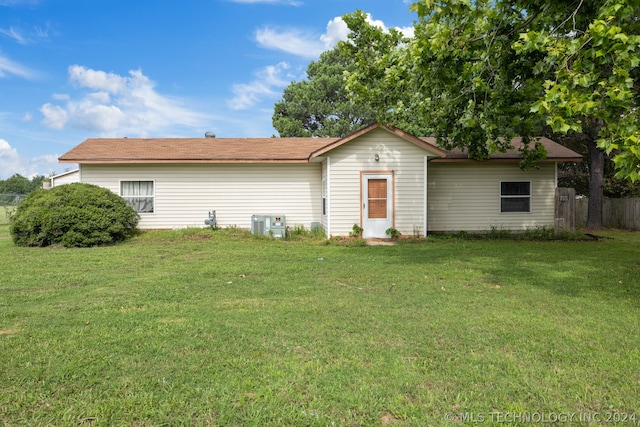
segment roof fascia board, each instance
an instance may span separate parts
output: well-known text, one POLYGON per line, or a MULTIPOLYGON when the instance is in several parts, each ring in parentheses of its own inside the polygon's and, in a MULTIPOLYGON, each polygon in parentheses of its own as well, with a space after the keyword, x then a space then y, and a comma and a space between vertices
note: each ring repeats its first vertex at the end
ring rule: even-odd
POLYGON ((305 164, 309 163, 308 159, 264 159, 256 160, 234 159, 217 159, 213 160, 199 159, 194 160, 192 159, 146 159, 142 160, 120 159, 99 159, 85 160, 59 159, 59 163, 95 164, 279 164, 290 163, 305 164))
MULTIPOLYGON (((502 158, 497 158, 482 160, 477 160, 465 158, 438 158, 430 160, 430 162, 439 163, 519 163, 523 159, 517 158, 506 159, 502 158)), ((543 163, 562 162, 580 162, 584 160, 581 158, 547 158, 537 161, 543 163)))

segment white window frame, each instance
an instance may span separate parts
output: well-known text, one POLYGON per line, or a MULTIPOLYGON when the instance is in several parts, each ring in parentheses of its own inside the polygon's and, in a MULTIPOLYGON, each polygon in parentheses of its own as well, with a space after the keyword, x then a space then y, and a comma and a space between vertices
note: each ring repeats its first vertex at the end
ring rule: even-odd
POLYGON ((128 204, 128 198, 137 197, 135 196, 129 196, 123 195, 123 183, 134 182, 150 182, 152 185, 152 194, 144 197, 152 198, 152 208, 151 212, 142 212, 138 211, 135 206, 131 205, 140 215, 152 215, 156 213, 155 200, 155 196, 156 184, 155 180, 145 179, 121 179, 119 182, 119 194, 128 204))
POLYGON ((516 180, 512 180, 506 181, 500 181, 499 192, 499 212, 502 214, 527 214, 532 212, 532 181, 516 180), (502 203, 503 199, 523 199, 528 198, 528 210, 524 211, 503 211, 502 203), (528 184, 529 190, 529 194, 525 195, 526 194, 502 195, 502 188, 504 183, 524 183, 528 184))

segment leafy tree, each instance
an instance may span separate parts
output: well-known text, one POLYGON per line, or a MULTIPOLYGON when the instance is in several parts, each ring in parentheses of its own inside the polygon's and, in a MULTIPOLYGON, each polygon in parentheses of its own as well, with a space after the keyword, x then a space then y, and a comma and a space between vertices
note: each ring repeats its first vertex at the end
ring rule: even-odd
POLYGON ((45 176, 41 175, 36 175, 31 179, 30 184, 30 192, 42 188, 43 184, 43 182, 48 179, 45 176))
POLYGON ((0 180, 0 194, 27 194, 42 187, 42 182, 46 179, 44 176, 36 175, 31 180, 19 174, 15 174, 6 180, 0 180))
POLYGON ((19 174, 15 174, 4 181, 0 181, 0 194, 28 194, 31 190, 31 182, 25 177, 19 174))
MULTIPOLYGON (((516 28, 521 17, 519 12, 508 7, 500 7, 489 1, 444 1, 436 2, 427 0, 412 6, 421 19, 414 24, 415 36, 411 39, 402 38, 398 33, 384 31, 367 23, 363 11, 343 17, 352 32, 350 42, 342 45, 346 52, 358 58, 358 69, 349 75, 347 86, 357 101, 375 106, 380 121, 393 123, 414 133, 434 133, 440 146, 446 149, 459 148, 467 150, 473 159, 487 159, 491 153, 509 148, 511 137, 519 135, 526 139, 538 133, 544 122, 528 112, 532 101, 539 92, 540 85, 531 84, 533 71, 527 68, 531 58, 519 58, 510 46, 517 38, 516 28)), ((534 142, 525 153, 525 167, 544 155, 542 147, 534 142)))
POLYGON ((342 50, 356 58, 358 68, 348 74, 347 87, 355 100, 374 106, 379 121, 396 123, 407 130, 435 133, 442 148, 463 148, 475 159, 486 159, 492 152, 506 150, 512 136, 521 135, 528 143, 523 152, 523 167, 527 167, 545 156, 544 148, 536 143, 534 136, 554 131, 571 134, 589 147, 590 175, 590 206, 587 227, 601 227, 604 166, 604 150, 612 154, 619 175, 631 180, 640 179, 640 136, 637 125, 639 40, 637 19, 639 8, 624 0, 614 0, 589 2, 568 0, 541 2, 537 0, 421 0, 410 7, 419 17, 414 26, 415 38, 405 40, 397 34, 387 33, 366 23, 363 11, 343 17, 352 31, 349 42, 342 45, 342 50))
POLYGON ((273 118, 273 125, 282 137, 342 137, 350 134, 373 121, 375 117, 371 109, 361 104, 354 104, 349 98, 345 88, 344 71, 355 69, 355 64, 352 58, 346 55, 340 50, 336 48, 322 54, 317 62, 311 62, 307 69, 307 79, 299 82, 292 82, 284 91, 282 100, 275 104, 273 118))
POLYGON ((575 7, 565 21, 554 28, 544 28, 539 31, 531 30, 521 35, 521 40, 513 46, 519 51, 538 51, 546 54, 540 64, 539 74, 551 73, 551 77, 544 82, 544 96, 532 106, 531 111, 543 114, 554 131, 565 133, 572 132, 584 135, 588 145, 591 160, 588 228, 601 225, 601 210, 604 182, 605 153, 614 153, 612 159, 618 171, 617 176, 626 178, 633 182, 640 179, 640 134, 637 124, 639 118, 637 108, 639 98, 640 28, 637 17, 640 12, 640 5, 632 6, 630 1, 623 0, 601 2, 594 18, 579 26, 571 20, 580 14, 582 3, 575 7), (602 189, 594 187, 601 185, 602 189))
MULTIPOLYGON (((562 187, 571 187, 575 189, 577 194, 589 196, 590 170, 589 149, 588 142, 581 138, 582 135, 571 132, 567 134, 557 133, 552 133, 544 135, 571 149, 584 155, 585 161, 576 163, 561 163, 559 166, 558 184, 562 187)), ((611 159, 612 155, 607 155, 605 152, 603 189, 604 197, 613 198, 619 198, 640 197, 640 181, 633 182, 627 179, 616 177, 616 172, 615 165, 611 159)))

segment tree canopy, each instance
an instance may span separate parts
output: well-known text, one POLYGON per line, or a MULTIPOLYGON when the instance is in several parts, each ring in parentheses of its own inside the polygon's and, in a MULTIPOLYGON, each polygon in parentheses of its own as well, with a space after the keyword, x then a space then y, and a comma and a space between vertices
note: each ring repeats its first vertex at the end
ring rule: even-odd
POLYGON ((0 180, 0 194, 27 194, 42 187, 42 183, 46 178, 40 175, 34 176, 31 180, 19 174, 15 174, 6 180, 0 180))
POLYGON ((282 100, 275 104, 273 118, 273 125, 281 137, 342 137, 350 134, 373 121, 375 117, 373 110, 364 104, 356 104, 351 101, 345 88, 344 72, 355 68, 355 61, 337 48, 323 53, 317 62, 311 62, 307 69, 307 79, 299 82, 292 82, 284 91, 282 100))
POLYGON ((640 180, 640 132, 637 124, 639 118, 637 109, 640 93, 640 25, 638 21, 639 5, 632 6, 631 0, 603 1, 592 19, 584 21, 583 25, 578 25, 575 18, 580 16, 582 1, 559 26, 527 31, 520 35, 520 40, 513 45, 517 52, 542 52, 545 57, 536 65, 538 74, 544 74, 547 69, 550 75, 544 82, 544 94, 531 108, 531 112, 545 115, 547 123, 557 132, 591 133, 596 140, 598 148, 614 154, 612 159, 618 170, 618 176, 627 178, 632 181, 640 180))
POLYGON ((434 133, 443 148, 460 147, 475 159, 485 159, 493 152, 507 149, 512 136, 521 135, 528 144, 523 151, 523 167, 529 167, 547 154, 534 137, 551 131, 574 134, 590 147, 590 204, 588 226, 599 227, 601 223, 604 152, 611 153, 619 175, 633 181, 640 179, 640 135, 637 124, 639 42, 637 18, 640 8, 627 0, 594 1, 562 0, 551 2, 532 0, 421 0, 410 7, 419 16, 414 25, 415 36, 409 39, 394 31, 386 32, 367 23, 364 12, 358 11, 343 18, 352 32, 349 41, 340 45, 344 52, 356 59, 357 68, 347 73, 347 88, 354 100, 374 107, 378 121, 391 123, 414 133, 434 133))

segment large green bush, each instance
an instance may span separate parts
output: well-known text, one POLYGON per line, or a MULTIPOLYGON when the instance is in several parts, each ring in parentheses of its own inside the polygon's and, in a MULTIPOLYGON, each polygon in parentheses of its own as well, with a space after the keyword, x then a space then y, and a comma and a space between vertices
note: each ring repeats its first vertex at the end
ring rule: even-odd
POLYGON ((46 246, 58 244, 68 247, 84 247, 115 243, 126 239, 134 233, 140 216, 122 198, 109 190, 90 184, 74 183, 55 187, 49 190, 41 189, 31 193, 21 202, 11 220, 10 230, 14 243, 21 246, 46 246))

